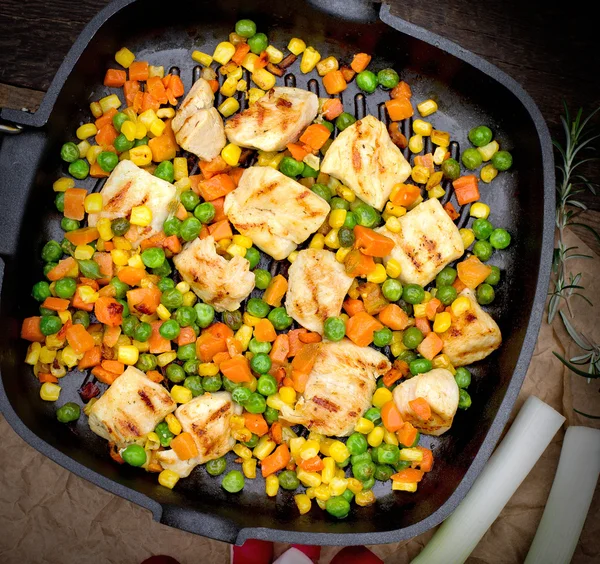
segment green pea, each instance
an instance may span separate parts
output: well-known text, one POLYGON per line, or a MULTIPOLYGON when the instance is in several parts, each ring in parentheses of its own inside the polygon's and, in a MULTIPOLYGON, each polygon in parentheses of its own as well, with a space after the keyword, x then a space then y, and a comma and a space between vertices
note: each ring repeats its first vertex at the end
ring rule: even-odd
POLYGON ((146 342, 151 337, 152 333, 152 327, 150 323, 144 322, 140 322, 135 328, 133 334, 133 338, 137 341, 142 342, 146 342))
POLYGON ((258 380, 257 385, 257 389, 260 394, 266 397, 275 394, 277 391, 277 383, 274 377, 268 374, 262 374, 258 380))
POLYGON ((393 335, 391 329, 386 327, 373 333, 373 342, 374 346, 379 347, 383 347, 388 345, 391 343, 393 335))
MULTIPOLYGON (((218 476, 222 474, 226 468, 226 460, 224 457, 220 457, 206 462, 205 467, 208 474, 212 476, 218 476)), ((242 488, 244 484, 242 475, 242 485, 237 491, 242 488)), ((227 491, 233 491, 224 486, 227 491)), ((236 470, 231 472, 237 472, 236 470)))
POLYGON ((166 375, 169 380, 174 383, 179 383, 184 381, 186 377, 185 371, 184 371, 183 367, 175 363, 170 363, 166 368, 166 375))
POLYGON ((76 288, 76 282, 74 278, 63 278, 56 281, 55 286, 55 291, 58 297, 65 299, 70 299, 75 294, 76 288))
POLYGON ((465 410, 469 408, 471 406, 472 402, 471 398, 467 391, 463 389, 459 389, 459 397, 458 408, 461 409, 465 410))
POLYGON ((274 327, 277 331, 281 331, 286 329, 292 325, 293 321, 291 317, 287 315, 286 309, 283 307, 278 307, 271 310, 268 315, 268 320, 272 323, 274 327))
POLYGON ((342 198, 336 196, 332 198, 330 204, 331 210, 340 209, 344 209, 348 211, 350 208, 349 202, 348 202, 342 198))
POLYGON ((349 436, 347 440, 346 445, 351 455, 355 455, 365 453, 368 448, 368 444, 366 439, 364 435, 358 432, 354 432, 349 436))
POLYGON ((159 280, 157 287, 158 286, 159 290, 163 293, 174 288, 175 288, 175 282, 170 278, 164 277, 159 280))
POLYGON ((374 228, 379 224, 381 217, 379 213, 372 207, 367 204, 361 204, 353 210, 358 225, 369 228, 374 228))
POLYGON ((349 465, 351 457, 352 456, 348 456, 346 459, 341 462, 336 462, 336 466, 339 468, 345 468, 349 465))
POLYGON ((482 147, 486 145, 491 142, 493 136, 492 132, 490 128, 482 125, 471 129, 468 134, 468 137, 471 143, 477 147, 482 147))
POLYGON ((376 425, 381 421, 381 416, 380 409, 375 407, 372 407, 367 410, 363 416, 363 417, 372 422, 376 425))
POLYGON ((270 310, 270 306, 260 298, 250 298, 247 303, 246 310, 249 314, 255 317, 262 318, 266 318, 270 310))
POLYGON ((264 353, 269 353, 272 347, 271 343, 258 341, 256 338, 252 338, 249 344, 249 349, 253 354, 264 353))
POLYGON ((42 281, 35 283, 32 289, 32 294, 33 298, 37 301, 42 302, 47 298, 51 296, 50 285, 45 281, 42 281))
POLYGON ((299 487, 300 483, 295 471, 285 470, 278 475, 280 486, 284 489, 290 491, 294 491, 299 487))
POLYGON ((495 298, 495 292, 492 286, 488 284, 484 283, 477 287, 476 294, 477 300, 479 304, 483 305, 487 305, 493 302, 495 298))
POLYGON ((379 464, 389 464, 393 465, 397 463, 399 459, 399 454, 400 454, 398 446, 391 444, 387 444, 383 443, 378 447, 377 460, 379 464))
POLYGON ((371 71, 365 70, 357 74, 356 79, 356 83, 358 87, 362 90, 367 93, 371 93, 375 91, 378 85, 378 80, 377 75, 371 71))
POLYGON ((163 264, 160 267, 152 269, 152 273, 157 276, 164 277, 169 275, 172 271, 171 265, 170 264, 168 260, 165 260, 163 264))
POLYGON ((106 172, 111 172, 117 165, 119 161, 118 157, 115 153, 108 151, 102 151, 97 157, 97 162, 101 169, 106 172))
POLYGON ((137 326, 140 322, 136 317, 131 316, 123 319, 122 324, 122 330, 123 334, 129 337, 133 337, 135 330, 137 326))
POLYGON ((203 394, 204 392, 200 376, 195 375, 193 376, 187 376, 184 381, 184 386, 192 392, 192 397, 197 397, 203 394))
POLYGON ((452 286, 442 286, 437 289, 436 298, 440 300, 443 305, 450 305, 457 297, 457 290, 452 286))
POLYGON ((384 482, 388 481, 395 472, 394 468, 390 466, 386 465, 377 465, 374 476, 375 480, 379 481, 384 482))
POLYGON ((411 350, 404 350, 406 351, 402 351, 398 357, 399 360, 403 360, 405 362, 410 365, 411 362, 419 357, 418 354, 411 350))
POLYGON ((479 151, 473 148, 468 148, 462 153, 461 160, 463 164, 466 168, 470 170, 474 170, 480 166, 483 161, 482 156, 479 151))
POLYGON ((118 112, 113 116, 112 121, 114 126, 116 130, 120 132, 123 124, 125 121, 129 121, 129 117, 124 113, 122 112, 118 112))
POLYGON ((82 310, 78 310, 72 314, 72 324, 79 324, 83 325, 87 329, 90 324, 90 320, 89 313, 82 310))
POLYGON ((250 397, 245 404, 245 408, 248 412, 256 414, 260 413, 264 413, 266 407, 266 403, 265 399, 260 393, 253 392, 250 397))
POLYGON ((409 364, 411 374, 415 375, 422 374, 426 373, 432 370, 432 362, 426 359, 422 358, 421 359, 417 359, 413 361, 409 364))
POLYGON ((61 329, 62 323, 59 317, 55 315, 48 315, 46 316, 42 316, 40 322, 40 330, 42 334, 46 336, 55 334, 61 329))
POLYGON ((513 161, 512 155, 507 151, 502 150, 495 153, 492 157, 491 161, 493 166, 499 171, 505 171, 511 168, 513 161))
POLYGON ((232 493, 236 493, 240 491, 244 488, 245 482, 244 475, 240 471, 236 470, 232 470, 224 476, 222 480, 221 485, 227 492, 232 493))
POLYGON ((251 436, 250 440, 243 443, 246 446, 251 449, 255 447, 258 443, 259 438, 254 432, 251 436))
POLYGON ((451 286, 454 282, 457 276, 457 270, 449 266, 446 266, 440 271, 436 277, 436 287, 447 286, 451 286))
POLYGON ((161 296, 161 302, 166 308, 173 309, 181 307, 183 303, 183 295, 177 288, 173 288, 165 291, 161 296))
POLYGON ((331 191, 328 186, 324 184, 316 183, 311 187, 311 191, 319 196, 326 201, 329 202, 331 201, 331 191))
POLYGON ((489 241, 493 248, 501 250, 507 248, 510 244, 511 240, 511 236, 505 229, 497 228, 490 234, 489 241))
POLYGON ((346 518, 350 511, 350 503, 342 496, 334 496, 329 498, 326 502, 326 506, 325 508, 328 513, 334 517, 341 519, 346 518))
POLYGON ((65 212, 64 211, 64 203, 65 193, 63 192, 59 192, 56 194, 55 201, 55 206, 57 210, 61 213, 65 212))
POLYGON ((349 228, 345 227, 341 227, 338 232, 338 239, 341 247, 348 248, 353 247, 355 240, 355 236, 353 230, 349 228))
POLYGON ((269 406, 268 405, 263 415, 268 425, 272 425, 274 422, 278 421, 279 412, 275 409, 269 406))
POLYGON ((202 384, 205 391, 212 393, 216 392, 220 390, 222 386, 222 377, 218 374, 213 376, 204 377, 202 384))
POLYGON ((61 228, 66 232, 75 231, 73 230, 79 229, 80 225, 79 221, 63 217, 61 221, 61 228))
POLYGON ((206 328, 213 322, 215 314, 214 308, 208 304, 202 303, 197 303, 194 307, 196 313, 197 319, 197 323, 200 328, 206 328))
POLYGON ((340 317, 329 317, 324 323, 324 334, 325 338, 331 341, 339 341, 343 339, 346 333, 346 326, 344 320, 340 317))
POLYGON ((85 179, 89 174, 89 165, 87 161, 83 159, 79 158, 70 164, 68 168, 68 172, 75 178, 81 180, 85 179))
POLYGON ((126 301, 122 299, 117 299, 116 301, 121 305, 123 309, 122 312, 122 317, 124 318, 130 315, 130 312, 129 307, 127 301, 126 301))
POLYGON ((272 277, 270 273, 266 270, 262 269, 257 269, 254 271, 255 279, 255 285, 258 289, 265 290, 268 286, 271 281, 272 277))
POLYGON ((410 461, 399 460, 397 464, 393 465, 397 473, 408 468, 412 465, 410 461))
MULTIPOLYGON (((73 256, 76 248, 72 243, 65 238, 61 243, 60 246, 62 253, 67 254, 71 256, 73 256)), ((61 222, 61 227, 62 225, 62 220, 61 222)))
POLYGON ((110 282, 110 285, 114 288, 115 292, 115 297, 121 299, 126 297, 126 292, 131 288, 117 277, 113 277, 110 282))
POLYGON ((189 306, 182 306, 177 309, 175 313, 174 318, 178 324, 182 327, 187 327, 193 325, 196 321, 197 316, 195 311, 193 307, 189 306))
POLYGON ((68 402, 59 408, 56 413, 57 418, 59 422, 63 423, 67 423, 72 422, 77 420, 80 416, 81 411, 80 406, 72 402, 68 402))
POLYGON ((425 293, 424 289, 420 286, 416 284, 409 284, 404 287, 402 297, 405 301, 409 303, 414 305, 422 303, 425 297, 425 293))
POLYGON ((339 131, 343 131, 344 130, 356 122, 356 118, 352 115, 346 112, 341 113, 336 119, 335 124, 339 131))
POLYGON ((195 207, 193 211, 194 217, 198 220, 203 224, 207 224, 211 222, 214 218, 216 214, 215 208, 213 204, 209 202, 203 202, 195 207))
POLYGON ((251 397, 252 393, 250 389, 242 386, 235 389, 232 393, 232 399, 240 405, 244 405, 251 397))
POLYGON ((136 139, 134 143, 134 147, 144 146, 148 145, 149 138, 146 135, 144 138, 140 139, 136 139))
POLYGON ((171 442, 175 435, 168 429, 168 424, 164 421, 157 425, 154 431, 159 437, 159 439, 161 446, 166 448, 169 447, 171 442))
POLYGON ((235 33, 240 36, 246 38, 250 38, 256 34, 256 24, 251 20, 247 19, 243 19, 238 21, 235 25, 235 33))
POLYGON ((250 270, 252 270, 257 266, 260 261, 260 253, 255 247, 251 247, 246 250, 245 258, 248 260, 250 270))
POLYGON ((61 159, 68 163, 72 163, 79 159, 80 157, 79 149, 75 143, 71 142, 66 142, 62 147, 60 153, 61 159))
POLYGON ((473 222, 472 229, 476 239, 481 240, 487 240, 490 236, 494 230, 493 225, 487 219, 479 218, 473 222))
POLYGON ((131 444, 124 449, 121 454, 124 461, 128 464, 135 467, 139 467, 143 466, 146 462, 147 456, 146 452, 142 446, 135 444, 131 444))
POLYGON ((163 224, 163 230, 166 236, 170 236, 174 235, 179 236, 182 222, 177 217, 173 217, 166 220, 163 224))
POLYGON ((395 70, 390 68, 386 68, 379 71, 377 75, 377 82, 384 88, 388 89, 392 89, 397 86, 400 80, 398 74, 395 70))
POLYGON ((172 161, 162 161, 157 167, 154 172, 154 176, 155 176, 170 183, 174 182, 174 169, 172 161))
POLYGON ((180 230, 180 237, 186 241, 190 241, 198 237, 201 229, 202 225, 198 219, 194 217, 190 217, 183 221, 180 230))
POLYGON ((469 370, 463 367, 459 367, 456 369, 455 380, 459 388, 465 389, 468 388, 471 382, 471 374, 469 370))
POLYGON ((130 141, 126 138, 124 134, 121 133, 114 141, 113 145, 118 152, 121 153, 128 151, 134 147, 134 141, 130 141))
POLYGON ((262 52, 266 50, 269 44, 267 36, 263 33, 255 33, 252 37, 248 38, 247 42, 250 47, 251 52, 258 55, 262 52))
POLYGON ((164 262, 166 258, 164 250, 162 248, 155 247, 144 250, 141 254, 142 261, 146 267, 151 268, 157 268, 161 266, 164 262))
POLYGON ((139 356, 138 361, 135 366, 140 370, 144 372, 149 372, 147 371, 154 370, 157 366, 157 359, 155 354, 144 353, 139 356))
POLYGON ((443 161, 441 167, 444 177, 451 180, 456 180, 460 175, 460 165, 454 158, 450 158, 443 161))
POLYGON ((402 297, 403 289, 402 285, 398 279, 389 278, 385 280, 382 286, 382 292, 384 297, 388 300, 393 302, 397 301, 402 297))
POLYGON ((279 171, 283 174, 290 177, 295 178, 301 174, 304 168, 304 163, 296 160, 291 157, 285 156, 281 161, 279 167, 279 171))
POLYGON ((159 332, 162 337, 168 340, 172 340, 177 338, 180 333, 180 326, 175 319, 170 319, 164 322, 163 322, 159 329, 159 332))
POLYGON ((186 374, 193 375, 198 375, 198 369, 200 362, 198 359, 192 359, 194 360, 189 360, 185 361, 183 367, 186 374))
POLYGON ((375 471, 375 464, 371 461, 364 461, 353 465, 352 468, 353 476, 361 481, 366 480, 372 477, 375 471))
POLYGON ((193 211, 199 203, 200 198, 193 190, 189 189, 181 193, 180 198, 181 203, 187 211, 193 211))
POLYGON ((264 374, 268 373, 271 368, 272 363, 270 357, 265 353, 258 353, 253 356, 250 362, 250 366, 254 372, 260 374, 264 374))
POLYGON ((475 243, 473 247, 473 254, 483 262, 485 262, 490 259, 493 253, 493 248, 489 241, 480 240, 475 243))
POLYGON ((409 349, 416 349, 423 340, 423 334, 418 328, 414 327, 410 327, 405 330, 403 337, 403 344, 409 349))
POLYGON ((362 462, 369 462, 373 459, 371 457, 374 450, 373 448, 371 452, 371 453, 366 451, 362 453, 353 455, 351 455, 351 461, 350 461, 352 465, 353 466, 357 465, 362 462))
POLYGON ((46 263, 43 268, 43 272, 44 276, 48 277, 49 272, 54 269, 57 265, 59 263, 55 262, 48 262, 50 263, 46 263))
POLYGON ((309 164, 304 163, 304 167, 302 172, 301 175, 303 178, 317 178, 319 174, 319 171, 314 169, 308 165, 309 164))
POLYGON ((500 275, 501 275, 499 267, 495 266, 491 266, 492 270, 488 276, 485 280, 485 283, 489 284, 493 286, 498 284, 500 280, 500 275))
POLYGON ((222 383, 224 390, 230 392, 228 393, 232 393, 236 388, 241 387, 242 387, 242 383, 234 382, 223 376, 222 379, 222 383))
POLYGON ((116 218, 111 221, 111 229, 112 233, 116 236, 123 236, 129 231, 130 227, 130 222, 125 218, 116 218))
POLYGON ((350 503, 351 503, 354 498, 354 493, 349 489, 347 489, 340 495, 345 499, 350 503))
POLYGON ((325 126, 332 134, 334 131, 334 124, 326 120, 322 120, 322 125, 325 126))

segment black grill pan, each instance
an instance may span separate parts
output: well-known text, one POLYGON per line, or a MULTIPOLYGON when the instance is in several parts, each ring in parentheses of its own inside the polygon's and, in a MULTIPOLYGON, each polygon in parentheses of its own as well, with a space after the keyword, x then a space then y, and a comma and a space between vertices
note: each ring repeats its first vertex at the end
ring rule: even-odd
MULTIPOLYGON (((116 0, 99 13, 82 32, 59 70, 36 114, 4 110, 0 115, 4 121, 23 127, 19 135, 4 135, 0 149, 0 285, 0 408, 11 425, 29 444, 64 467, 106 489, 149 509, 157 520, 174 527, 232 543, 257 538, 299 543, 336 545, 390 543, 418 535, 441 522, 459 503, 488 459, 506 423, 526 373, 539 330, 548 284, 553 243, 554 178, 551 142, 546 125, 533 101, 514 80, 473 54, 440 37, 393 16, 388 6, 353 0, 321 0, 286 2, 233 0, 178 2, 168 5, 156 0, 116 0), (322 53, 349 62, 354 53, 363 51, 373 55, 372 68, 394 67, 411 86, 416 101, 434 97, 440 109, 431 119, 436 128, 452 132, 454 154, 467 144, 467 131, 475 125, 488 124, 503 147, 512 151, 516 165, 510 172, 501 174, 489 185, 481 184, 482 199, 492 207, 491 222, 510 230, 514 243, 504 252, 495 254, 491 262, 503 270, 495 304, 488 308, 501 327, 505 342, 500 350, 473 368, 472 407, 456 417, 453 427, 444 437, 427 439, 435 454, 435 468, 414 494, 393 492, 379 482, 374 489, 379 501, 372 507, 354 509, 346 520, 336 521, 317 509, 299 517, 290 492, 280 492, 276 500, 265 497, 263 480, 249 481, 241 494, 227 494, 201 467, 171 491, 157 485, 156 476, 114 464, 108 456, 106 442, 91 433, 83 416, 74 428, 56 422, 54 406, 39 399, 39 385, 23 361, 27 344, 18 338, 22 318, 34 314, 30 286, 41 277, 40 249, 49 238, 62 239, 59 214, 54 211, 51 183, 65 171, 59 157, 60 145, 72 137, 77 124, 90 120, 89 103, 109 93, 101 82, 106 69, 114 66, 114 53, 125 44, 142 60, 178 70, 188 90, 192 83, 195 65, 189 55, 193 48, 208 52, 231 31, 237 19, 251 17, 277 47, 285 47, 291 37, 300 37, 322 53)), ((365 98, 353 84, 342 95, 346 110, 380 116, 380 106, 389 96, 381 90, 365 98)), ((81 372, 64 378, 60 402, 79 401, 78 389, 88 376, 81 372)), ((295 62, 286 81, 301 87, 319 88, 320 81, 309 84, 295 62)), ((93 178, 76 184, 92 190, 99 188, 93 178)), ((462 210, 460 224, 469 222, 468 210, 462 210)))

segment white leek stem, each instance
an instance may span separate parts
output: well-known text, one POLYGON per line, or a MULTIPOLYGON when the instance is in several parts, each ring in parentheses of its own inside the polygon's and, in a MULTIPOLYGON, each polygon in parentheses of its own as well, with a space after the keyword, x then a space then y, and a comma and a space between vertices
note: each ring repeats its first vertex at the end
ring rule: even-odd
POLYGON ((586 518, 600 473, 600 430, 583 427, 569 427, 564 439, 558 467, 549 497, 541 520, 526 560, 524 564, 561 564, 570 562, 574 552, 586 518))
POLYGON ((564 421, 564 417, 552 408, 534 396, 530 396, 521 409, 507 434, 490 459, 466 496, 454 512, 442 525, 419 555, 411 562, 414 564, 460 564, 465 561, 506 504, 538 460, 564 421))

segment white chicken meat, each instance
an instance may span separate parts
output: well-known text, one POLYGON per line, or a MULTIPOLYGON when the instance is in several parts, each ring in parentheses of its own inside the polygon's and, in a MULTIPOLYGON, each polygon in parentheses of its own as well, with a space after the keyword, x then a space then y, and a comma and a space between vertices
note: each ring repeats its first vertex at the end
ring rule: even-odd
POLYGON ((459 389, 452 373, 445 369, 434 369, 426 373, 415 376, 407 380, 402 381, 393 391, 393 399, 404 420, 409 422, 422 433, 438 436, 446 432, 451 426, 458 407, 459 397, 459 389), (428 421, 420 420, 408 403, 418 398, 424 398, 431 408, 431 417, 428 421))
POLYGON ((129 218, 132 208, 138 206, 146 206, 152 211, 152 221, 147 227, 131 226, 128 235, 134 247, 138 247, 141 241, 161 231, 164 223, 169 214, 170 205, 176 195, 176 188, 171 184, 138 167, 129 160, 123 160, 113 170, 100 192, 102 196, 103 206, 101 212, 88 215, 88 224, 93 227, 97 225, 98 219, 105 218, 112 220, 118 218, 129 218))
POLYGON ((357 421, 371 405, 372 398, 376 385, 376 379, 387 372, 391 367, 389 360, 381 353, 369 347, 359 347, 346 338, 338 342, 322 342, 315 363, 307 381, 304 393, 294 408, 286 405, 282 408, 281 418, 293 424, 301 424, 312 430, 328 436, 346 436, 352 433, 357 421))
POLYGON ((474 292, 469 289, 464 289, 459 295, 469 298, 471 308, 458 316, 453 316, 452 323, 449 329, 440 335, 443 342, 442 352, 448 355, 451 363, 455 366, 465 366, 483 359, 500 347, 502 340, 501 332, 497 324, 491 316, 481 308, 476 299, 474 292))
POLYGON ((338 135, 327 151, 321 165, 321 172, 332 175, 352 190, 364 202, 381 211, 386 203, 395 184, 404 182, 410 176, 411 168, 399 149, 392 141, 385 125, 374 117, 369 115, 348 127, 338 135))
POLYGON ((283 151, 289 143, 297 141, 301 133, 316 117, 318 110, 318 99, 315 94, 303 89, 284 87, 274 87, 247 109, 228 120, 225 126, 225 131, 229 141, 239 146, 266 151, 283 151))
POLYGON ((383 259, 385 264, 390 259, 394 259, 400 263, 401 268, 400 281, 404 284, 418 284, 424 287, 433 280, 436 276, 447 264, 463 255, 464 251, 464 245, 458 229, 437 199, 431 198, 420 204, 398 219, 401 227, 400 231, 396 233, 391 232, 384 225, 375 231, 388 237, 394 241, 394 247, 390 254, 383 259))
POLYGON ((327 250, 307 249, 299 252, 296 259, 289 268, 288 286, 285 305, 288 314, 305 328, 322 334, 324 322, 328 317, 338 316, 341 311, 344 298, 354 279, 346 275, 344 265, 336 260, 334 253, 327 250))
POLYGON ((171 124, 178 144, 184 149, 198 156, 201 160, 210 161, 218 156, 226 144, 225 129, 221 116, 214 106, 214 95, 208 82, 201 77, 192 87, 180 106, 171 124))
POLYGON ((239 256, 235 256, 228 260, 216 253, 215 241, 211 235, 203 239, 198 238, 186 244, 181 253, 175 255, 173 262, 183 279, 188 283, 195 294, 206 303, 212 305, 217 312, 232 311, 239 309, 241 302, 250 294, 254 287, 255 277, 250 270, 248 260, 239 256))
POLYGON ((168 392, 163 386, 152 381, 141 371, 130 365, 113 383, 91 408, 88 421, 91 430, 98 435, 107 440, 113 442, 120 448, 132 443, 144 444, 148 433, 152 432, 160 421, 176 409, 176 404, 171 398, 168 392))
POLYGON ((241 415, 242 407, 232 401, 230 392, 222 391, 214 393, 206 393, 177 408, 175 415, 181 424, 183 431, 191 434, 198 450, 198 455, 192 459, 181 460, 172 449, 158 452, 156 456, 163 468, 173 471, 182 478, 187 477, 196 466, 223 456, 232 449, 236 442, 231 435, 230 419, 232 415, 241 415))
POLYGON ((224 206, 225 214, 240 233, 251 238, 256 246, 277 260, 283 260, 323 224, 330 209, 326 201, 307 188, 273 168, 254 166, 245 170, 241 177, 237 188, 226 196, 224 206))

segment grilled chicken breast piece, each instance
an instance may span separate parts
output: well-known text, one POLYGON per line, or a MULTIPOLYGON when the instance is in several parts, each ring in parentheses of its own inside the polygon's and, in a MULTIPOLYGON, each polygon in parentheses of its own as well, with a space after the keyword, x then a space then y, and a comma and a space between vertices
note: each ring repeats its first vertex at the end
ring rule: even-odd
POLYGON ((458 295, 467 297, 471 303, 471 308, 464 313, 457 317, 453 316, 451 327, 445 332, 439 335, 443 342, 442 352, 448 355, 451 362, 454 366, 464 366, 483 359, 500 347, 502 340, 500 329, 492 317, 480 307, 472 290, 465 289, 458 295))
POLYGON ((253 291, 255 281, 254 275, 249 268, 249 261, 243 257, 235 256, 229 261, 217 254, 214 238, 210 236, 204 239, 196 239, 186 244, 182 252, 174 257, 173 262, 183 278, 200 299, 214 307, 217 312, 238 310, 241 302, 253 291))
POLYGON ((214 106, 214 95, 208 82, 201 77, 192 87, 179 108, 171 124, 178 144, 184 149, 198 156, 201 160, 210 161, 219 155, 226 143, 224 125, 220 114, 214 106))
POLYGON ((169 205, 176 196, 176 188, 171 184, 138 167, 129 160, 123 160, 113 170, 100 192, 103 200, 102 212, 88 215, 88 222, 89 226, 95 226, 100 218, 107 218, 111 220, 118 218, 129 218, 132 207, 144 205, 151 209, 152 215, 152 220, 150 225, 146 227, 131 226, 130 230, 134 230, 127 236, 138 235, 130 241, 135 248, 140 245, 141 241, 161 231, 164 223, 169 214, 169 205))
POLYGON ((374 230, 394 240, 395 245, 390 254, 384 259, 384 263, 393 258, 399 262, 402 269, 399 279, 403 284, 417 284, 424 286, 433 280, 436 276, 447 264, 463 255, 464 251, 464 245, 458 229, 437 199, 433 198, 418 205, 412 210, 398 219, 401 226, 400 232, 394 234, 384 226, 374 230))
POLYGON ((324 321, 329 317, 340 315, 344 298, 354 279, 346 275, 344 265, 336 260, 335 254, 327 250, 307 249, 299 252, 296 259, 289 268, 288 287, 285 304, 287 313, 305 328, 322 334, 324 321))
POLYGON ((410 176, 411 168, 399 149, 392 141, 385 125, 374 117, 369 115, 342 131, 333 142, 327 151, 321 165, 322 172, 333 176, 354 191, 358 197, 371 206, 381 211, 386 203, 395 184, 404 182, 410 176))
POLYGON ((198 449, 198 456, 187 460, 181 460, 172 449, 158 452, 156 456, 163 468, 174 471, 181 477, 187 477, 195 466, 223 456, 232 449, 236 441, 231 436, 230 417, 235 414, 240 415, 242 411, 242 407, 232 401, 231 394, 225 391, 214 393, 206 393, 177 408, 175 414, 182 426, 183 431, 191 434, 198 449))
POLYGON ((289 143, 296 142, 301 133, 316 117, 318 110, 318 99, 315 94, 303 89, 284 87, 275 87, 247 109, 228 120, 225 126, 225 132, 229 141, 239 146, 266 151, 283 151, 289 143))
POLYGON ((293 409, 287 405, 282 408, 281 417, 293 424, 301 424, 310 429, 328 436, 346 436, 351 434, 357 421, 371 405, 371 401, 376 385, 376 379, 387 372, 391 367, 389 360, 381 353, 369 347, 359 347, 347 339, 337 342, 323 342, 312 370, 309 376, 304 393, 293 409))
POLYGON ((330 207, 326 201, 307 188, 271 167, 254 167, 247 168, 242 175, 237 188, 226 196, 224 210, 229 219, 240 233, 251 238, 254 244, 278 261, 284 259, 322 225, 328 214, 330 207))
POLYGON ((452 373, 445 369, 434 369, 426 373, 415 376, 402 382, 394 389, 393 394, 394 401, 404 420, 409 422, 422 433, 438 436, 446 432, 451 426, 458 407, 459 395, 459 389, 452 373), (426 422, 418 418, 411 408, 409 402, 419 397, 425 399, 431 408, 432 418, 426 422))
POLYGON ((132 443, 143 444, 147 436, 165 416, 176 410, 176 404, 171 398, 167 390, 161 385, 151 381, 144 373, 133 366, 129 366, 113 383, 91 408, 88 421, 91 430, 98 435, 107 440, 113 442, 120 448, 132 443))

